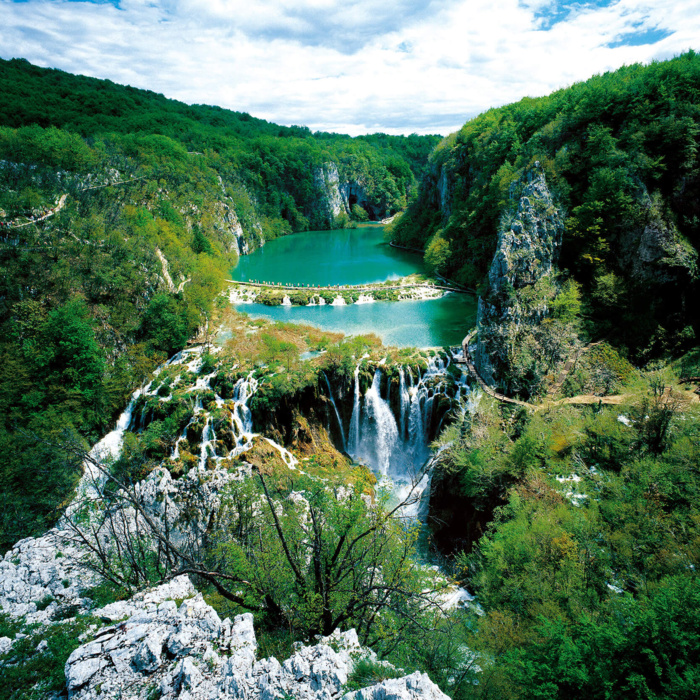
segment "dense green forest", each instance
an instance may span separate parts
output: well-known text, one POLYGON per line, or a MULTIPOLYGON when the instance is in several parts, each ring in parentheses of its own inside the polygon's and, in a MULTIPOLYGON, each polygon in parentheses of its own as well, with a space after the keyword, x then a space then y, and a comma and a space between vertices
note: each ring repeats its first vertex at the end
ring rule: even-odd
MULTIPOLYGON (((542 370, 524 389, 533 404, 521 407, 474 394, 445 420, 431 483, 427 528, 406 527, 386 514, 389 506, 370 475, 315 435, 330 386, 350 385, 360 357, 387 371, 426 365, 409 351, 388 351, 374 338, 333 339, 318 331, 250 320, 221 356, 207 355, 190 383, 216 369, 215 387, 229 400, 236 382, 263 361, 267 366, 266 386, 250 403, 256 419, 297 421, 289 430, 305 446, 304 475, 292 472, 267 442, 245 454, 257 471, 229 491, 205 562, 237 584, 225 593, 197 581, 223 616, 254 610, 262 654, 289 655, 293 641, 354 625, 365 642, 404 671, 424 670, 455 700, 686 699, 700 696, 700 414, 694 389, 700 369, 697 341, 697 250, 700 243, 700 58, 691 52, 669 62, 623 68, 547 96, 488 111, 442 142, 427 160, 435 138, 314 134, 301 127, 280 127, 244 114, 174 102, 152 93, 35 67, 22 60, 0 62, 0 223, 0 447, 0 544, 4 550, 21 537, 45 531, 69 500, 82 466, 56 445, 91 445, 108 430, 133 388, 196 333, 209 334, 208 320, 234 314, 218 307, 217 294, 241 247, 310 226, 348 226, 325 205, 321 180, 333 164, 341 181, 361 183, 372 214, 410 207, 392 228, 396 241, 425 249, 426 262, 436 271, 483 292, 500 231, 507 230, 526 176, 538 162, 556 201, 564 230, 559 269, 525 288, 533 306, 547 303, 547 317, 528 330, 538 348, 556 353, 554 368, 575 348, 576 360, 559 389, 542 401, 556 378, 542 370), (436 569, 416 566, 417 549, 476 596, 475 604, 444 612, 424 603, 436 569), (398 592, 385 604, 363 574, 380 572, 398 592), (313 367, 299 356, 310 349, 326 351, 313 367), (311 545, 301 535, 310 517, 315 527, 311 545), (304 491, 310 516, 300 501, 286 498, 304 491)), ((137 408, 149 416, 127 440, 113 473, 127 486, 163 464, 179 479, 198 458, 206 418, 188 432, 179 460, 168 459, 194 409, 178 367, 168 367, 156 379, 156 395, 140 398, 137 408)), ((23 662, 5 667, 0 686, 15 697, 42 697, 42 687, 62 691, 64 662, 87 624, 81 619, 39 630, 0 618, 0 635, 28 634, 14 645, 23 662), (42 634, 48 638, 52 665, 36 650, 42 634)), ((118 575, 89 592, 97 606, 164 577, 155 568, 132 569, 119 560, 118 575)), ((384 663, 362 663, 347 690, 395 674, 384 663)), ((201 396, 217 421, 225 416, 208 389, 201 396)))
POLYGON ((476 290, 494 311, 477 333, 515 341, 497 366, 496 386, 539 403, 536 411, 500 404, 486 397, 440 436, 441 455, 432 480, 430 524, 434 546, 478 599, 482 611, 451 620, 451 634, 476 654, 470 664, 439 656, 432 673, 454 698, 692 698, 700 692, 698 617, 700 549, 698 403, 691 378, 698 376, 697 258, 700 245, 700 57, 691 51, 671 61, 625 67, 543 97, 487 111, 444 140, 433 153, 419 197, 390 230, 395 242, 424 249, 428 267, 476 290), (545 247, 534 241, 530 271, 546 270, 517 289, 488 278, 501 233, 506 234, 523 208, 562 229, 561 255, 550 273, 536 257, 545 247), (543 173, 553 197, 523 202, 520 195, 536 173, 543 173), (560 387, 554 384, 567 357, 574 365, 560 387), (578 397, 592 405, 566 405, 564 397, 578 397), (614 395, 610 407, 595 399, 614 395))
MULTIPOLYGON (((698 403, 676 383, 681 365, 643 374, 625 365, 610 347, 605 347, 580 372, 589 378, 614 363, 618 369, 611 388, 626 398, 617 406, 549 406, 533 414, 482 399, 475 412, 446 430, 439 442, 446 447, 433 479, 431 528, 443 553, 452 552, 452 561, 484 610, 463 623, 464 643, 482 655, 476 661, 483 671, 470 677, 478 684, 463 683, 454 698, 691 698, 700 690, 698 620, 700 548, 698 403)), ((697 352, 685 361, 697 362, 697 352)))
POLYGON ((24 60, 0 61, 0 264, 2 275, 0 298, 0 444, 5 457, 0 468, 0 544, 3 550, 24 536, 40 533, 55 520, 79 475, 80 464, 67 464, 51 445, 73 436, 90 445, 106 432, 136 385, 207 323, 213 302, 240 250, 295 230, 349 226, 352 213, 333 214, 321 176, 336 168, 341 182, 351 181, 362 190, 364 206, 383 216, 407 205, 437 137, 395 137, 379 134, 355 139, 333 134, 313 134, 303 127, 281 127, 244 114, 207 106, 188 106, 147 91, 33 66, 24 60))
POLYGON ((692 299, 698 294, 697 252, 700 245, 700 57, 691 51, 671 61, 626 66, 540 98, 524 98, 519 102, 485 112, 445 139, 431 156, 429 174, 415 203, 393 228, 395 241, 425 249, 427 263, 434 269, 483 293, 499 230, 508 230, 507 223, 517 204, 517 182, 538 161, 566 220, 559 267, 582 286, 589 334, 598 337, 606 336, 628 349, 639 362, 693 345, 699 329, 692 299))
POLYGON ((351 138, 340 134, 312 133, 306 126, 280 127, 246 114, 203 105, 189 106, 154 93, 100 80, 33 66, 23 59, 0 62, 0 88, 4 98, 0 110, 0 125, 18 129, 27 126, 54 127, 87 140, 98 152, 92 157, 66 148, 57 160, 54 153, 32 153, 5 150, 4 156, 13 160, 36 156, 64 169, 85 171, 100 164, 105 135, 128 146, 126 155, 134 155, 140 147, 163 164, 186 152, 197 155, 235 191, 236 204, 245 209, 252 205, 268 239, 283 232, 325 228, 344 223, 330 221, 320 205, 317 178, 321 167, 332 162, 337 167, 341 181, 355 181, 363 187, 370 207, 385 216, 404 208, 418 179, 423 173, 428 156, 440 137, 418 136, 399 137, 380 134, 351 138), (129 135, 166 137, 157 146, 135 145, 129 135), (179 150, 178 154, 169 152, 169 146, 179 150))

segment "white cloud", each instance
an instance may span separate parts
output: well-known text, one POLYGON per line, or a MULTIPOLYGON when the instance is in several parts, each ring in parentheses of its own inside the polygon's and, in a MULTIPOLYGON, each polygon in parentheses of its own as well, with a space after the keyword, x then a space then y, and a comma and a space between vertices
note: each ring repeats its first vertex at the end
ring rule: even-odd
POLYGON ((676 54, 700 44, 700 13, 695 0, 621 0, 605 8, 580 4, 563 19, 545 30, 542 17, 553 4, 547 0, 424 0, 346 1, 332 0, 122 0, 119 6, 81 2, 35 0, 19 3, 0 0, 0 23, 4 28, 0 56, 22 56, 33 62, 154 90, 187 102, 216 104, 284 124, 306 124, 313 128, 357 134, 377 130, 393 133, 446 133, 459 127, 466 119, 490 107, 550 91, 623 64, 676 54), (658 29, 671 34, 653 45, 609 47, 632 34, 658 29))

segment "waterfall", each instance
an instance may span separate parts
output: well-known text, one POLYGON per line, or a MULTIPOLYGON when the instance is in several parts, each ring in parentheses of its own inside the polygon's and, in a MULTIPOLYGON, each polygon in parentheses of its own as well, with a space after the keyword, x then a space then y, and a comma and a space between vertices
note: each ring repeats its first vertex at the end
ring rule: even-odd
POLYGON ((358 454, 371 464, 383 475, 387 475, 392 465, 392 455, 398 443, 398 430, 395 418, 386 400, 381 397, 380 391, 382 372, 378 367, 375 372, 372 384, 365 394, 361 430, 363 437, 362 442, 357 449, 358 454))
POLYGON ((258 387, 258 382, 251 371, 247 377, 239 379, 234 388, 233 393, 234 406, 232 412, 232 416, 231 423, 236 443, 232 456, 236 456, 249 448, 254 434, 252 430, 252 414, 247 404, 248 399, 254 394, 258 387))
POLYGON ((348 452, 352 455, 356 453, 360 442, 360 397, 359 374, 362 359, 357 365, 354 372, 354 400, 349 432, 349 437, 348 452))
MULTIPOLYGON (((450 359, 431 355, 425 369, 416 373, 408 366, 399 366, 395 414, 388 399, 394 393, 388 381, 386 389, 382 391, 386 370, 381 363, 376 366, 371 384, 363 394, 361 390, 360 372, 365 356, 358 361, 354 371, 354 388, 352 414, 347 434, 328 376, 322 372, 336 419, 343 448, 355 459, 371 468, 380 476, 391 480, 393 488, 398 495, 415 486, 415 481, 430 457, 429 438, 436 423, 434 415, 438 400, 452 385, 444 375, 450 359)), ((194 426, 202 426, 201 442, 196 453, 198 470, 204 470, 211 459, 217 462, 234 458, 252 447, 254 438, 252 413, 248 402, 258 389, 258 381, 253 370, 236 381, 230 400, 224 401, 210 385, 217 372, 199 376, 190 390, 194 405, 191 419, 175 440, 171 456, 174 461, 181 458, 180 445, 194 426), (201 403, 204 392, 209 392, 218 407, 226 407, 230 412, 231 441, 232 449, 222 457, 216 450, 218 424, 201 403)), ((113 431, 96 444, 90 454, 101 461, 119 456, 125 431, 139 421, 131 417, 137 400, 143 394, 154 396, 158 393, 150 384, 135 392, 113 431)), ((177 354, 163 366, 178 364, 191 372, 198 372, 201 366, 201 353, 196 350, 188 350, 177 354)), ((105 478, 97 467, 87 464, 80 491, 85 495, 100 490, 105 478)), ((471 398, 466 379, 455 383, 455 399, 462 405, 471 398)), ((290 470, 296 468, 296 460, 285 448, 273 443, 290 470)), ((422 481, 416 488, 426 488, 422 481)), ((165 401, 172 397, 158 397, 165 401)))
POLYGON ((275 449, 279 452, 281 457, 289 469, 293 470, 297 470, 298 460, 285 448, 267 437, 262 438, 271 445, 275 449))
POLYGON ((401 508, 401 512, 402 516, 410 519, 419 519, 424 520, 427 515, 428 504, 433 467, 444 450, 448 449, 449 444, 440 447, 421 471, 422 475, 418 483, 414 482, 419 475, 417 473, 412 480, 403 480, 395 484, 395 492, 397 499, 401 502, 410 498, 409 502, 401 508))
POLYGON ((410 398, 408 390, 406 386, 405 375, 403 366, 399 366, 399 376, 400 380, 399 385, 400 412, 399 419, 399 433, 401 438, 405 439, 407 431, 407 408, 410 403, 410 398))
MULTIPOLYGON (((381 363, 376 367, 372 383, 363 396, 360 390, 359 374, 360 364, 356 367, 354 377, 354 403, 347 445, 347 451, 352 457, 373 469, 378 475, 389 478, 389 485, 398 496, 409 493, 430 457, 429 439, 435 424, 435 411, 438 396, 446 395, 450 383, 444 375, 451 360, 439 355, 429 357, 424 373, 419 371, 415 377, 409 366, 399 366, 398 371, 398 410, 395 416, 388 399, 392 392, 388 386, 383 397, 380 390, 383 377, 383 369, 381 363)), ((468 388, 462 381, 457 391, 457 401, 468 388)), ((425 482, 419 488, 425 488, 425 482)))
POLYGON ((408 451, 414 465, 418 462, 422 462, 422 453, 427 451, 427 438, 425 426, 424 413, 421 406, 422 400, 425 404, 425 391, 421 391, 420 385, 417 387, 413 387, 409 393, 410 397, 410 406, 409 410, 407 434, 408 451), (425 450, 422 449, 425 444, 425 450))
MULTIPOLYGON (((101 464, 103 468, 108 467, 108 463, 118 457, 121 451, 124 435, 132 422, 134 407, 139 397, 144 394, 149 395, 151 391, 152 382, 148 382, 145 386, 141 387, 134 391, 125 410, 119 417, 114 429, 108 433, 92 447, 89 453, 89 457, 101 464)), ((102 470, 89 461, 83 463, 84 471, 76 491, 76 501, 81 497, 96 498, 104 486, 107 476, 102 470)), ((188 367, 199 360, 200 351, 196 349, 180 351, 163 365, 155 370, 154 377, 158 376, 164 367, 173 364, 181 363, 187 354, 193 354, 195 358, 188 367)), ((145 416, 139 417, 143 421, 145 416)))
MULTIPOLYGON (((149 389, 150 383, 145 387, 137 389, 132 395, 126 408, 117 421, 115 428, 102 438, 89 452, 89 457, 93 459, 102 465, 118 457, 121 451, 124 434, 131 423, 133 410, 139 397, 149 389)), ((86 460, 83 464, 84 471, 77 488, 77 496, 96 498, 106 482, 107 477, 100 468, 96 466, 90 461, 86 460)))
POLYGON ((342 422, 336 403, 334 399, 331 387, 329 381, 325 372, 322 372, 324 378, 328 389, 330 399, 335 412, 341 435, 343 452, 347 450, 346 440, 342 422))

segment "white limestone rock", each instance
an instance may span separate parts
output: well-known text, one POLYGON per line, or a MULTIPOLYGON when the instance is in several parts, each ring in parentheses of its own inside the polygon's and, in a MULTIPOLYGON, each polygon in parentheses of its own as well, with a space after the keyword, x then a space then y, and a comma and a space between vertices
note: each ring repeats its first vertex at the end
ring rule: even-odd
MULTIPOLYGON (((286 696, 301 700, 339 700, 356 661, 362 658, 377 659, 374 653, 361 647, 355 631, 336 632, 313 646, 300 646, 284 664, 273 658, 256 660, 257 645, 251 613, 222 621, 199 593, 184 600, 179 607, 169 598, 195 592, 187 577, 183 576, 122 603, 115 603, 97 612, 102 618, 128 612, 128 619, 97 631, 92 640, 73 651, 66 664, 67 687, 70 700, 105 700, 116 697, 145 700, 155 689, 163 700, 213 700, 217 698, 243 698, 247 700, 276 700, 286 696)), ((413 699, 443 700, 445 696, 423 674, 414 674, 406 678, 389 681, 364 691, 365 695, 345 695, 358 700, 413 699)))
POLYGON ((341 700, 449 700, 448 696, 443 693, 430 679, 427 675, 417 671, 410 675, 402 678, 386 680, 376 685, 357 691, 345 694, 341 700))
POLYGON ((314 170, 313 176, 315 188, 320 192, 321 198, 320 205, 327 217, 330 224, 338 216, 342 213, 350 214, 347 198, 343 197, 340 190, 340 181, 337 166, 334 162, 329 162, 314 170))
POLYGON ((16 618, 26 616, 26 623, 46 623, 59 608, 75 605, 78 612, 84 610, 88 602, 81 598, 81 590, 95 584, 95 577, 82 566, 80 553, 69 534, 53 528, 40 538, 27 538, 16 543, 0 561, 0 611, 16 618), (38 609, 37 603, 49 600, 53 601, 42 610, 38 609))
POLYGON ((0 637, 0 656, 1 656, 10 650, 14 641, 8 637, 0 637))

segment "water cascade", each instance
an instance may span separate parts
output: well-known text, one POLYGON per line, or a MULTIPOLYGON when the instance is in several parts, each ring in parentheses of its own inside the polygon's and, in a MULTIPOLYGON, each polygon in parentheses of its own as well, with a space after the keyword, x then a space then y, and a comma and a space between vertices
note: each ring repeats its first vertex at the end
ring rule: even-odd
POLYGON ((349 432, 349 442, 347 447, 348 453, 352 455, 356 454, 360 443, 360 408, 361 402, 359 380, 359 375, 360 367, 362 360, 357 365, 354 372, 354 400, 349 432))
MULTIPOLYGON (((383 398, 380 390, 384 371, 380 365, 375 370, 372 382, 363 397, 360 385, 360 370, 362 362, 358 363, 354 373, 354 400, 347 447, 348 453, 356 460, 366 464, 387 481, 391 489, 400 500, 411 492, 413 497, 419 496, 429 482, 426 475, 430 468, 428 461, 430 457, 429 441, 434 420, 436 397, 446 394, 449 384, 445 373, 451 360, 434 355, 428 361, 427 367, 423 375, 419 372, 415 378, 410 368, 402 366, 398 368, 398 415, 394 414, 389 400, 391 392, 389 381, 383 398)), ((461 398, 463 389, 469 391, 463 379, 456 386, 456 399, 461 398)))
MULTIPOLYGON (((191 428, 204 419, 198 452, 197 467, 199 471, 205 470, 210 460, 217 462, 234 458, 252 447, 254 438, 252 414, 247 402, 259 387, 253 371, 238 380, 233 388, 231 400, 226 401, 212 389, 211 380, 218 375, 216 371, 206 375, 198 376, 195 383, 189 390, 195 397, 192 415, 175 442, 170 457, 174 462, 181 458, 180 444, 185 441, 191 428), (234 443, 232 450, 221 456, 221 442, 217 440, 214 419, 202 404, 203 392, 212 392, 216 408, 227 407, 230 413, 230 427, 234 443)), ((94 447, 91 455, 102 460, 108 457, 117 457, 120 451, 124 433, 128 428, 142 430, 148 423, 147 410, 142 411, 140 416, 131 416, 137 400, 141 395, 158 397, 162 401, 169 401, 173 396, 159 397, 157 388, 151 390, 152 382, 134 393, 129 404, 117 423, 117 427, 94 447)), ((188 372, 198 372, 201 366, 201 349, 195 348, 179 352, 155 372, 155 377, 167 366, 179 364, 188 372)), ((291 468, 295 468, 296 460, 285 448, 265 438, 281 455, 284 462, 291 468)), ((93 466, 88 476, 86 468, 85 482, 95 482, 97 469, 93 466)), ((181 379, 179 374, 172 383, 171 388, 181 379)))
MULTIPOLYGON (((145 386, 139 388, 134 391, 125 410, 118 418, 114 429, 108 433, 92 447, 89 453, 89 457, 83 464, 84 469, 83 474, 77 488, 74 504, 78 503, 84 498, 95 498, 99 497, 107 479, 106 467, 120 455, 125 432, 129 429, 133 420, 133 411, 140 396, 154 394, 151 390, 152 382, 148 382, 145 386)), ((181 351, 171 358, 163 365, 155 370, 154 378, 158 376, 164 367, 173 364, 181 363, 188 354, 193 354, 194 358, 187 367, 189 369, 201 362, 199 349, 181 351)), ((141 424, 145 419, 143 413, 140 417, 141 424)), ((67 512, 71 512, 72 505, 67 512)))
MULTIPOLYGON (((365 394, 361 422, 358 415, 356 423, 360 426, 359 431, 363 438, 356 443, 354 458, 373 466, 382 476, 387 476, 392 466, 392 458, 396 457, 397 447, 399 443, 399 435, 395 418, 387 401, 381 397, 380 392, 382 370, 378 367, 375 372, 372 384, 365 394)), ((355 394, 359 393, 358 387, 355 394)))
MULTIPOLYGON (((400 408, 399 431, 400 437, 404 439, 407 431, 406 414, 407 407, 410 403, 410 396, 406 386, 405 375, 403 365, 399 369, 399 375, 400 379, 399 388, 400 408)), ((407 368, 409 375, 411 370, 407 368)))
MULTIPOLYGON (((398 368, 398 395, 392 391, 390 381, 382 393, 382 383, 388 370, 382 363, 375 367, 371 385, 362 393, 360 374, 365 357, 361 358, 354 370, 354 388, 352 413, 347 432, 328 377, 322 373, 339 430, 342 446, 354 459, 371 467, 390 487, 399 498, 413 490, 419 494, 428 483, 429 460, 430 456, 429 441, 435 431, 436 397, 448 394, 462 404, 470 392, 464 375, 456 382, 448 381, 449 357, 431 356, 425 370, 416 372, 406 365, 398 368), (395 411, 389 400, 394 393, 395 411)), ((192 428, 202 430, 197 453, 197 468, 201 471, 226 459, 235 458, 252 447, 254 438, 252 413, 248 403, 259 387, 254 372, 238 379, 233 387, 231 398, 226 401, 210 386, 217 372, 198 376, 190 390, 194 395, 193 415, 178 437, 171 453, 171 460, 181 460, 180 446, 192 428), (228 443, 231 448, 222 450, 223 440, 216 437, 221 428, 221 419, 215 419, 202 404, 202 396, 205 392, 210 395, 218 408, 226 408, 232 441, 228 443)), ((162 401, 170 400, 173 396, 159 397, 157 388, 150 384, 136 391, 114 430, 93 448, 91 455, 100 460, 119 455, 124 433, 129 427, 142 429, 147 422, 147 415, 132 416, 136 402, 140 395, 157 397, 162 401)), ((168 361, 167 365, 181 364, 186 371, 199 372, 201 365, 201 353, 196 349, 180 352, 168 361)), ((279 452, 284 462, 291 469, 297 468, 297 460, 288 450, 267 438, 263 438, 279 452)), ((84 483, 98 484, 99 469, 87 465, 84 483)), ((170 387, 180 380, 179 374, 170 387)))
POLYGON ((237 456, 251 447, 253 435, 252 416, 251 411, 247 404, 248 400, 257 390, 258 386, 258 382, 251 371, 247 377, 239 379, 234 388, 233 395, 234 406, 232 412, 232 426, 236 443, 236 446, 233 451, 233 456, 237 456))
POLYGON ((325 372, 322 372, 329 393, 329 397, 333 406, 337 420, 341 435, 342 442, 342 446, 343 452, 347 450, 346 440, 342 422, 333 394, 329 381, 325 372))

